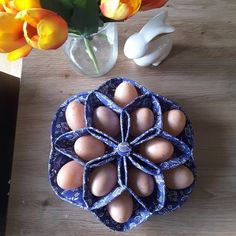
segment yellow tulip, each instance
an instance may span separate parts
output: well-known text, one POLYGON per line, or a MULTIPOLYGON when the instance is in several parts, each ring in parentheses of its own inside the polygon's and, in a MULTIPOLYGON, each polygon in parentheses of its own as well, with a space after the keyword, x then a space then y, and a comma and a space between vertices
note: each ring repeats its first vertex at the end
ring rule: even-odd
POLYGON ((23 23, 21 20, 15 19, 15 15, 10 13, 4 12, 0 12, 0 20, 1 24, 0 31, 0 52, 3 53, 8 53, 8 59, 10 60, 14 59, 15 60, 21 57, 27 56, 30 52, 32 48, 33 47, 27 47, 27 43, 24 37, 22 27, 23 29, 23 23))
POLYGON ((41 0, 0 0, 0 12, 3 11, 14 14, 18 14, 16 13, 22 10, 33 8, 41 8, 40 1, 41 0))
POLYGON ((134 15, 140 8, 142 0, 101 0, 100 8, 103 15, 111 19, 118 20, 124 20, 134 15))
POLYGON ((28 9, 33 8, 41 8, 40 1, 41 0, 12 0, 14 3, 15 8, 19 11, 28 9))
POLYGON ((51 11, 45 9, 39 8, 31 8, 33 9, 24 10, 20 12, 16 15, 16 19, 24 21, 23 29, 25 38, 28 44, 34 48, 46 50, 55 49, 59 47, 64 43, 67 38, 68 34, 68 28, 67 24, 64 19, 55 13, 51 11))

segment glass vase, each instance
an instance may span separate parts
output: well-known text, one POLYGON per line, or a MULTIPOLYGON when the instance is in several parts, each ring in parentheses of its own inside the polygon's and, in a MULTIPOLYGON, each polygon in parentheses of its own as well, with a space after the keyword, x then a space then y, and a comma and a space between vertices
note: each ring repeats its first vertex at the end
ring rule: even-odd
POLYGON ((108 23, 104 25, 104 27, 100 28, 98 32, 88 36, 79 36, 75 34, 70 33, 66 42, 64 45, 64 50, 71 63, 75 70, 81 73, 90 77, 98 77, 103 75, 110 71, 116 63, 118 55, 118 36, 117 25, 114 23, 108 23))

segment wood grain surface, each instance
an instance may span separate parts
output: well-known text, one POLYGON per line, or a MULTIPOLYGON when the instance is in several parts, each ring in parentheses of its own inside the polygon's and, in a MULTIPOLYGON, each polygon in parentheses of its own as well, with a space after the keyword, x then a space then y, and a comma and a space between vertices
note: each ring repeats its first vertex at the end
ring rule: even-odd
POLYGON ((119 44, 120 50, 117 64, 109 74, 100 78, 88 78, 75 73, 67 61, 61 49, 53 52, 33 52, 24 62, 14 157, 7 228, 7 236, 13 235, 36 236, 56 235, 61 236, 111 236, 120 235, 151 236, 155 235, 162 236, 184 235, 201 236, 236 236, 236 230, 236 101, 236 2, 232 0, 187 0, 169 1, 168 7, 170 24, 176 27, 174 35, 174 47, 168 59, 157 68, 140 68, 124 56, 122 51, 125 40, 136 31, 149 19, 156 14, 156 11, 141 13, 124 23, 119 24, 119 44), (128 233, 115 233, 108 229, 94 218, 91 214, 73 206, 57 198, 49 186, 47 172, 48 157, 50 149, 50 126, 51 120, 58 106, 67 98, 77 92, 94 89, 101 83, 114 76, 124 76, 133 79, 154 91, 170 98, 181 104, 192 120, 195 128, 196 142, 195 155, 198 168, 198 177, 196 187, 191 197, 183 207, 175 212, 164 216, 153 216, 145 223, 128 233))

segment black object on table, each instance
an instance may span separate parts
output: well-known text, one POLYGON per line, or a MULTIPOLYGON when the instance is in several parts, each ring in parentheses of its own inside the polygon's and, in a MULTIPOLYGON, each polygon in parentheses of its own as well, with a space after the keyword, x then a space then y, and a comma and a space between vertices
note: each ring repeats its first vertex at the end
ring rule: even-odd
POLYGON ((0 235, 5 235, 5 229, 7 209, 8 197, 10 184, 11 172, 12 161, 13 157, 14 141, 15 132, 18 101, 19 90, 20 86, 20 79, 10 75, 0 72, 0 235))

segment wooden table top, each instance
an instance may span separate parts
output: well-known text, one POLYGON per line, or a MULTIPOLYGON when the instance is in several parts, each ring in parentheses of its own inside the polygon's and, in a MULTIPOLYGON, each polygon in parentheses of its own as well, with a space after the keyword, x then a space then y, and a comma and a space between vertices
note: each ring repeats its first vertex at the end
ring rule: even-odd
POLYGON ((166 96, 180 103, 191 118, 195 129, 196 141, 195 155, 198 169, 198 178, 196 187, 192 195, 185 205, 174 213, 163 216, 153 216, 145 223, 124 235, 156 235, 160 236, 179 235, 207 236, 212 235, 236 235, 236 107, 236 2, 232 0, 225 1, 217 0, 205 0, 193 1, 175 0, 169 2, 168 8, 169 14, 169 23, 177 28, 174 34, 174 47, 168 59, 157 68, 140 68, 124 56, 122 50, 125 39, 139 29, 150 17, 155 15, 156 11, 147 12, 139 14, 128 21, 119 25, 120 52, 117 64, 109 74, 100 78, 88 78, 75 73, 67 61, 61 49, 53 52, 34 52, 24 61, 16 137, 9 206, 7 221, 7 236, 11 235, 38 236, 55 235, 62 236, 69 235, 88 236, 95 235, 110 236, 119 234, 111 231, 95 219, 93 215, 69 204, 57 198, 48 183, 48 157, 50 149, 50 128, 51 120, 58 106, 68 97, 78 92, 93 89, 106 80, 114 76, 125 76, 138 82, 158 93, 166 96))

